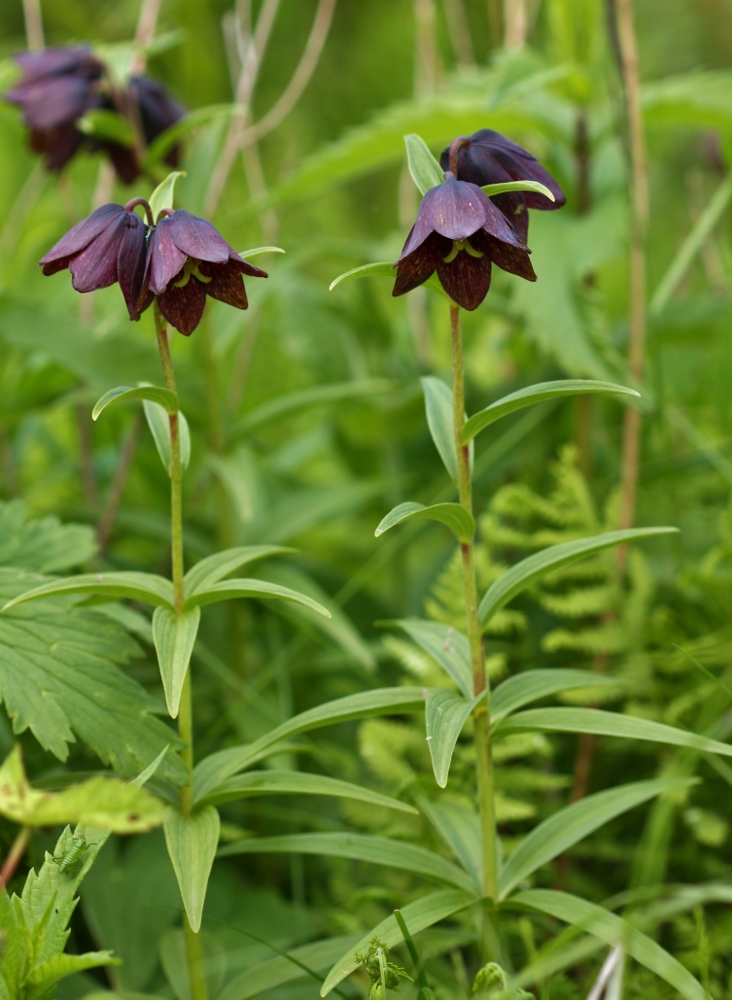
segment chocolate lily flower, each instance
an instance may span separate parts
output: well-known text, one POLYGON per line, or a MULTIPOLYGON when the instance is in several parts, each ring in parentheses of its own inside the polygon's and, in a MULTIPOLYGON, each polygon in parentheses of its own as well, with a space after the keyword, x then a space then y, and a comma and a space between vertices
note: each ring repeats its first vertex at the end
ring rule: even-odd
POLYGON ((242 275, 268 277, 265 272, 243 260, 210 223, 180 208, 158 221, 150 237, 145 287, 156 296, 161 313, 169 323, 184 335, 190 335, 197 326, 202 316, 207 295, 241 309, 247 309, 248 303, 242 275))
MULTIPOLYGON (((471 135, 457 151, 457 177, 479 186, 523 180, 539 181, 554 194, 555 202, 540 194, 531 192, 509 192, 494 196, 492 200, 508 219, 525 244, 527 240, 529 222, 527 209, 552 210, 561 208, 567 201, 560 187, 532 154, 499 133, 489 129, 482 129, 471 135)), ((441 153, 440 162, 444 170, 449 167, 449 146, 441 153)))
MULTIPOLYGON (((122 96, 123 101, 129 105, 129 113, 134 115, 141 131, 145 146, 148 146, 166 130, 185 116, 185 108, 171 97, 161 83, 149 77, 141 75, 130 78, 128 87, 122 96)), ((105 148, 115 168, 118 177, 126 184, 132 184, 141 174, 140 165, 133 149, 118 143, 109 142, 105 144, 105 148)), ((180 145, 174 145, 164 158, 164 162, 172 167, 177 167, 180 159, 180 145)))
POLYGON ((78 292, 88 292, 109 286, 118 280, 131 318, 137 319, 152 299, 142 295, 146 261, 146 224, 133 210, 135 201, 126 206, 111 204, 104 205, 73 227, 39 262, 45 275, 51 275, 68 267, 72 275, 72 285, 78 292))
POLYGON ((427 191, 420 205, 416 222, 396 263, 397 278, 392 295, 396 296, 406 293, 424 282, 436 271, 443 288, 454 302, 468 310, 474 310, 484 299, 490 286, 492 262, 505 270, 531 281, 536 280, 528 251, 504 216, 481 189, 474 184, 458 180, 448 171, 444 183, 427 191))

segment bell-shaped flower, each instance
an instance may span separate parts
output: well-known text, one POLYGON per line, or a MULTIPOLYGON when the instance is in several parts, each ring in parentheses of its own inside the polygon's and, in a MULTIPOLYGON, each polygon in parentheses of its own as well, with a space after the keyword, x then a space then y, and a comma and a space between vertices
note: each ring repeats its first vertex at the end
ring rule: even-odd
MULTIPOLYGON (((131 77, 127 88, 122 95, 122 100, 127 106, 127 111, 138 122, 142 137, 146 148, 165 131, 183 118, 185 114, 185 108, 171 97, 161 83, 147 76, 140 75, 131 77)), ((134 150, 119 143, 107 142, 104 147, 110 158, 120 179, 127 184, 132 184, 141 174, 141 166, 134 150)), ((176 143, 164 157, 164 162, 171 167, 177 167, 180 159, 180 146, 176 143)))

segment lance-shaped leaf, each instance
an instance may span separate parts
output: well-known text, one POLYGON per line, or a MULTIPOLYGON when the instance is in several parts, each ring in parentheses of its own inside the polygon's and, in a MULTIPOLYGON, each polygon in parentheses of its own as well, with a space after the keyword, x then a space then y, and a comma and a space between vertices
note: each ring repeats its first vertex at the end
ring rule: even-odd
POLYGON ((172 718, 177 718, 183 686, 188 669, 200 622, 200 608, 196 607, 184 611, 179 615, 167 608, 157 607, 152 620, 153 639, 158 660, 168 711, 172 718))
POLYGON ((164 824, 165 837, 168 851, 178 882, 184 907, 192 930, 197 933, 200 929, 208 881, 218 845, 220 826, 219 814, 213 806, 207 805, 187 817, 170 808, 164 824))
POLYGON ((573 732, 641 740, 691 748, 707 753, 732 756, 732 746, 700 735, 650 720, 596 709, 576 708, 540 708, 517 713, 502 721, 493 732, 496 738, 519 732, 573 732))
POLYGON ((231 548, 214 554, 199 561, 185 574, 184 583, 185 594, 189 596, 214 584, 225 578, 230 573, 256 561, 273 556, 293 552, 294 550, 285 546, 267 545, 254 545, 231 548))
POLYGON ((253 258, 268 253, 279 253, 284 254, 287 252, 283 249, 275 246, 263 246, 255 248, 239 251, 239 255, 244 258, 247 259, 253 258))
POLYGON ((565 691, 596 687, 616 687, 625 683, 622 679, 611 677, 593 672, 571 669, 553 668, 525 671, 508 678, 497 687, 491 697, 490 708, 491 723, 495 724, 525 705, 537 700, 565 691))
POLYGON ((525 589, 548 574, 610 547, 655 536, 678 532, 676 527, 654 527, 637 529, 620 530, 556 545, 529 556, 514 566, 495 581, 481 600, 479 611, 481 623, 486 626, 494 614, 525 589))
POLYGON ((168 389, 144 385, 133 388, 122 386, 110 390, 101 397, 94 406, 91 417, 96 421, 104 409, 112 403, 117 401, 138 400, 146 400, 154 402, 165 409, 168 414, 178 413, 178 399, 176 394, 168 389))
MULTIPOLYGON (((444 890, 431 894, 400 908, 402 916, 413 935, 460 911, 475 901, 475 896, 455 890, 444 890)), ((338 961, 334 965, 326 978, 320 993, 323 998, 362 963, 355 957, 367 951, 370 941, 375 937, 387 947, 393 947, 402 941, 402 933, 393 914, 382 921, 367 934, 338 961)))
POLYGON ((164 209, 174 209, 174 199, 175 185, 179 178, 186 176, 185 172, 179 171, 174 171, 169 173, 165 179, 157 186, 150 197, 149 202, 151 208, 154 221, 157 222, 159 213, 164 209))
POLYGON ((357 693, 316 707, 291 718, 252 743, 219 751, 199 762, 194 771, 195 799, 199 801, 225 779, 245 769, 258 759, 266 749, 293 736, 328 725, 380 715, 422 710, 427 694, 424 689, 412 687, 396 687, 357 693))
POLYGON ((533 385, 505 396, 469 418, 463 428, 462 439, 465 444, 469 443, 478 433, 501 418, 526 407, 546 401, 563 397, 589 393, 596 394, 640 396, 635 390, 607 382, 578 379, 547 382, 533 385))
POLYGON ((473 894, 478 888, 469 875, 455 864, 429 850, 403 841, 363 834, 331 832, 298 834, 243 840, 219 849, 218 856, 260 853, 295 853, 344 858, 392 867, 448 883, 473 894))
POLYGON ((504 865, 499 875, 499 898, 504 899, 522 880, 590 834, 621 814, 669 790, 682 788, 694 783, 694 779, 675 779, 671 778, 636 782, 596 793, 571 804, 544 820, 528 834, 504 865))
POLYGON ((604 908, 567 893, 550 890, 530 890, 513 896, 509 905, 541 912, 573 926, 600 939, 611 947, 620 946, 633 958, 665 981, 688 1000, 710 1000, 709 996, 692 974, 657 943, 637 929, 630 923, 604 908))
POLYGON ((453 481, 457 481, 458 472, 453 421, 453 400, 452 391, 441 379, 429 376, 421 379, 424 394, 427 420, 432 438, 446 468, 453 481))
POLYGON ((435 659, 448 675, 459 687, 467 699, 473 696, 473 681, 468 640, 464 634, 452 627, 432 621, 417 619, 403 619, 387 623, 403 630, 407 635, 429 655, 435 659))
POLYGON ((473 516, 461 503, 443 503, 427 506, 414 502, 405 502, 392 509, 382 520, 375 531, 376 538, 391 528, 403 522, 414 520, 432 520, 440 522, 448 527, 460 543, 469 543, 475 534, 475 522, 473 516))
POLYGON ((404 136, 406 148, 408 168, 414 182, 421 194, 425 195, 428 190, 443 183, 445 176, 440 164, 433 155, 422 138, 416 134, 412 133, 404 136))
MULTIPOLYGON (((364 277, 379 276, 388 277, 395 281, 396 273, 391 262, 375 262, 354 268, 336 277, 329 286, 330 291, 334 290, 341 282, 364 277)), ((421 285, 438 293, 444 298, 448 298, 434 273, 421 285)))
MULTIPOLYGON (((165 468, 170 476, 172 467, 172 451, 169 415, 164 407, 153 401, 146 399, 142 401, 146 419, 154 440, 158 453, 165 468)), ((181 466, 184 471, 190 463, 191 443, 189 426, 183 412, 178 410, 178 423, 179 443, 181 466)))
POLYGON ((483 185, 482 189, 489 197, 509 192, 531 192, 540 194, 546 197, 552 202, 556 201, 555 196, 549 188, 539 182, 530 180, 517 180, 519 181, 503 182, 493 184, 483 185))
POLYGON ((228 600, 243 598, 274 599, 290 601, 301 604, 326 617, 331 618, 330 612, 320 604, 308 596, 292 589, 262 580, 242 578, 242 579, 224 580, 203 589, 199 589, 186 600, 183 606, 184 610, 228 600))
POLYGON ((428 696, 425 715, 427 739, 436 781, 442 789, 446 786, 451 762, 455 746, 465 724, 475 708, 486 695, 485 691, 469 701, 452 691, 440 689, 431 691, 428 696))
POLYGON ((359 785, 326 776, 297 771, 286 771, 266 770, 249 772, 226 780, 214 788, 202 801, 216 805, 235 800, 266 795, 293 794, 318 795, 362 801, 380 807, 417 815, 417 810, 410 805, 388 796, 378 793, 359 785))
POLYGON ((135 572, 115 572, 111 573, 85 574, 49 582, 29 590, 6 603, 2 611, 30 602, 57 596, 74 594, 108 598, 112 599, 125 598, 172 609, 174 597, 172 584, 164 578, 151 574, 135 572))

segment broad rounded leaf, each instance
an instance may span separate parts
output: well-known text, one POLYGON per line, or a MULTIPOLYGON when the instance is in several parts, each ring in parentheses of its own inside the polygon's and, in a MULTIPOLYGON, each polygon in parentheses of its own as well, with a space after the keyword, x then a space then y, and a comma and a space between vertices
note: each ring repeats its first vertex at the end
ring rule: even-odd
POLYGON ((152 386, 141 386, 134 388, 122 386, 110 390, 101 397, 94 406, 91 417, 96 421, 103 410, 113 402, 131 400, 146 400, 154 402, 161 406, 170 414, 178 412, 178 399, 176 394, 168 389, 152 386))
POLYGON ((475 534, 475 521, 472 515, 461 503, 443 503, 427 506, 414 502, 406 502, 398 505, 383 518, 375 531, 375 536, 378 537, 391 528, 403 522, 413 520, 434 520, 446 525, 452 532, 460 543, 469 543, 475 534))

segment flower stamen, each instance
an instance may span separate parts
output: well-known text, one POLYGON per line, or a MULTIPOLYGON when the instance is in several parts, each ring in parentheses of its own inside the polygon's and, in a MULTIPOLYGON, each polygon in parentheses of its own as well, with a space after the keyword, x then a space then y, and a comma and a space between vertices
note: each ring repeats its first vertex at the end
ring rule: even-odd
POLYGON ((448 256, 442 259, 444 263, 451 263, 457 256, 460 251, 464 250, 471 256, 478 259, 482 258, 485 254, 482 252, 477 250, 471 246, 467 239, 457 240, 453 241, 453 246, 448 256))

